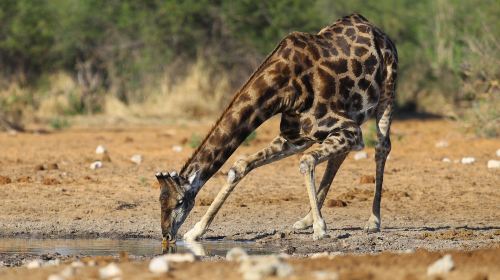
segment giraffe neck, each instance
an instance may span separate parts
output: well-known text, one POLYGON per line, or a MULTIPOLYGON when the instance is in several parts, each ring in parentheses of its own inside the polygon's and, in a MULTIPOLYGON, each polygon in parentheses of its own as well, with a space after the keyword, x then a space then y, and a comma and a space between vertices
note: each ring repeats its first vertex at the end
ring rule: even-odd
POLYGON ((261 125, 266 120, 278 113, 278 105, 277 98, 272 98, 265 104, 276 109, 265 111, 259 107, 259 98, 255 99, 249 98, 249 94, 243 92, 238 95, 234 99, 199 146, 181 170, 179 174, 187 178, 193 176, 193 186, 195 193, 217 172, 233 153, 248 136, 253 131, 261 125), (246 102, 239 102, 244 100, 246 102))

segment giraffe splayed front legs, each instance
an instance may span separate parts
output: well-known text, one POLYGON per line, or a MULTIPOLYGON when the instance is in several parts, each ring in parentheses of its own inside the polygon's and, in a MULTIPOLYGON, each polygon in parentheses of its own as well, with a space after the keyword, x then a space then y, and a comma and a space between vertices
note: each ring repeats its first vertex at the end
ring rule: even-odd
POLYGON ((207 229, 224 202, 242 178, 255 168, 306 150, 314 144, 320 144, 301 157, 299 168, 304 178, 310 205, 309 213, 293 225, 297 230, 312 226, 314 230, 313 239, 321 239, 327 235, 325 222, 321 214, 321 208, 337 171, 349 152, 364 148, 360 126, 375 113, 376 117, 378 141, 376 148, 376 178, 375 191, 371 215, 366 226, 368 232, 380 231, 380 208, 385 162, 391 147, 389 136, 398 60, 395 46, 385 34, 360 15, 354 14, 343 18, 323 29, 317 34, 294 32, 285 37, 240 90, 203 141, 179 173, 161 173, 158 179, 162 185, 160 200, 162 212, 162 234, 168 239, 172 239, 194 205, 194 200, 201 187, 215 174, 250 133, 274 115, 281 114, 280 135, 266 148, 257 153, 236 162, 229 170, 227 182, 200 221, 184 235, 184 239, 193 240, 199 238, 207 229), (329 161, 318 189, 314 181, 315 166, 325 161, 329 161))

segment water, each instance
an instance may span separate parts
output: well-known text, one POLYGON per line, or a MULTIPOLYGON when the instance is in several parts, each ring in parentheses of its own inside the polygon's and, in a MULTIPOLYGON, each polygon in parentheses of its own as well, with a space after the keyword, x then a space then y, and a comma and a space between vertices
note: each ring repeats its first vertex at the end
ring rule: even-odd
POLYGON ((264 254, 275 253, 279 249, 266 246, 262 246, 253 242, 215 241, 189 242, 178 241, 175 247, 168 248, 168 251, 162 251, 161 241, 150 239, 125 239, 121 240, 117 239, 33 239, 11 238, 0 238, 0 252, 10 254, 28 254, 39 255, 53 253, 58 253, 65 256, 76 255, 101 256, 112 255, 118 255, 122 252, 128 252, 129 255, 142 256, 152 256, 164 253, 178 253, 191 252, 197 255, 208 256, 225 256, 228 250, 234 247, 242 247, 250 254, 264 254))

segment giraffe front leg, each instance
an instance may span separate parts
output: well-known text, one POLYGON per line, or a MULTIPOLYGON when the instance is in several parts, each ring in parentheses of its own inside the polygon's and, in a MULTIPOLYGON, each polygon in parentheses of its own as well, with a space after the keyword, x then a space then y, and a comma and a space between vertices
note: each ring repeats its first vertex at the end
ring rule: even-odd
MULTIPOLYGON (((331 186, 332 182, 335 177, 338 170, 345 159, 347 155, 347 153, 342 156, 334 157, 329 159, 322 179, 320 185, 318 189, 318 198, 319 208, 321 209, 324 202, 331 186)), ((294 223, 293 228, 299 230, 309 228, 313 223, 312 211, 311 213, 310 209, 308 213, 301 219, 294 223)))
POLYGON ((245 176, 252 170, 263 165, 267 164, 304 150, 313 144, 305 142, 300 145, 294 145, 290 143, 285 139, 280 136, 274 139, 269 146, 254 154, 244 159, 239 160, 230 168, 226 185, 220 191, 201 220, 190 230, 185 234, 183 238, 188 241, 199 239, 206 231, 217 213, 226 199, 238 183, 245 176))

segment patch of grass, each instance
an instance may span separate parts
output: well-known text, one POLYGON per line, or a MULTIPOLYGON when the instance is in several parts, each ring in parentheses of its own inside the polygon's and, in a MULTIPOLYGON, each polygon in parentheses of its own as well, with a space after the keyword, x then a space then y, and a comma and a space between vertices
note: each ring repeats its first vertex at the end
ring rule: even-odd
POLYGON ((200 135, 196 134, 192 134, 188 142, 188 146, 194 149, 198 147, 201 143, 203 139, 202 139, 200 135))
POLYGON ((148 181, 146 177, 142 176, 140 176, 139 179, 141 186, 147 187, 148 185, 148 181))
POLYGON ((243 145, 248 146, 250 145, 250 141, 251 142, 257 138, 257 133, 258 132, 254 131, 250 133, 243 142, 243 145))
POLYGON ((53 129, 58 130, 66 129, 66 128, 70 127, 70 124, 68 120, 63 118, 61 118, 55 117, 57 118, 52 118, 50 121, 50 125, 53 129))

